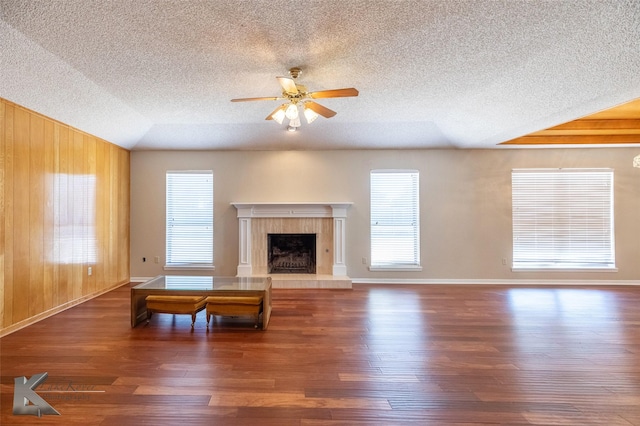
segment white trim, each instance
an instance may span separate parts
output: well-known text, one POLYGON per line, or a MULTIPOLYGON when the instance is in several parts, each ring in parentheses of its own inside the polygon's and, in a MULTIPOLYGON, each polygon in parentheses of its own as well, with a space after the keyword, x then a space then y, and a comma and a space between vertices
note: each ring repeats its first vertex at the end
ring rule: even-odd
POLYGON ((548 280, 526 279, 422 279, 400 278, 351 278, 353 284, 410 284, 433 285, 493 285, 532 286, 537 285, 560 286, 640 286, 640 280, 548 280))
POLYGON ((608 268, 555 268, 551 267, 547 268, 517 267, 512 267, 511 271, 515 273, 524 272, 543 272, 547 273, 552 272, 611 272, 618 272, 618 268, 614 267, 608 268))
POLYGON ((420 271, 420 185, 420 173, 416 170, 387 170, 383 169, 370 171, 370 271, 420 271))
POLYGON ((422 266, 418 265, 405 265, 397 266, 390 265, 386 266, 370 266, 368 269, 373 272, 415 272, 423 270, 422 266))
POLYGON ((252 266, 251 253, 252 249, 251 240, 251 218, 238 218, 239 224, 239 263, 237 267, 237 276, 252 276, 252 266))
POLYGON ((231 204, 237 208, 237 218, 281 218, 292 217, 296 218, 331 217, 335 218, 337 217, 346 218, 347 215, 346 210, 354 203, 350 202, 254 202, 250 203, 232 202, 231 204))
POLYGON ((372 169, 371 171, 370 169, 370 173, 419 173, 419 169, 372 169))
POLYGON ((164 270, 195 269, 213 270, 214 254, 214 177, 213 170, 197 171, 167 171, 165 175, 165 263, 164 270), (197 229, 197 235, 193 234, 197 229))
POLYGON ((614 169, 596 169, 563 168, 559 169, 512 169, 512 220, 513 248, 512 271, 543 270, 553 271, 573 270, 578 271, 588 270, 611 271, 615 269, 614 212, 614 169))
POLYGON ((334 264, 332 268, 332 272, 333 276, 347 276, 347 270, 346 265, 340 265, 334 264))
POLYGON ((238 265, 237 270, 237 276, 240 277, 249 277, 253 275, 252 269, 252 265, 248 264, 250 265, 238 265))
POLYGON ((156 277, 130 277, 129 282, 136 283, 140 283, 148 281, 156 277))
POLYGON ((346 223, 346 219, 341 217, 333 217, 333 233, 334 237, 333 246, 333 263, 332 272, 334 276, 347 276, 347 271, 345 254, 346 240, 345 229, 346 223))
MULTIPOLYGON (((402 285, 406 284, 429 285, 501 285, 524 286, 542 285, 545 286, 574 286, 578 285, 587 286, 640 286, 640 280, 544 280, 522 279, 421 279, 399 278, 389 278, 385 279, 377 278, 350 278, 353 284, 398 284, 402 285)), ((155 277, 130 277, 129 282, 145 282, 155 277)))
POLYGON ((191 270, 198 270, 215 271, 215 266, 211 265, 166 265, 162 268, 166 271, 170 271, 191 270))

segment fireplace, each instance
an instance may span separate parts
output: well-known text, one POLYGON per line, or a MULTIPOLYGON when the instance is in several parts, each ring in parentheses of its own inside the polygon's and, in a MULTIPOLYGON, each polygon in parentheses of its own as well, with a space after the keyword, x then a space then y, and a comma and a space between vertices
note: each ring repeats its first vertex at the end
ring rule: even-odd
POLYGON ((283 274, 289 273, 294 274, 316 274, 316 234, 268 234, 268 273, 283 274))
POLYGON ((246 203, 231 203, 237 208, 239 248, 237 275, 242 276, 265 275, 269 273, 268 266, 268 251, 267 234, 298 234, 309 233, 316 235, 315 262, 315 275, 331 275, 335 277, 347 277, 347 268, 345 263, 346 251, 346 236, 345 227, 348 208, 353 204, 349 202, 262 202, 246 203))

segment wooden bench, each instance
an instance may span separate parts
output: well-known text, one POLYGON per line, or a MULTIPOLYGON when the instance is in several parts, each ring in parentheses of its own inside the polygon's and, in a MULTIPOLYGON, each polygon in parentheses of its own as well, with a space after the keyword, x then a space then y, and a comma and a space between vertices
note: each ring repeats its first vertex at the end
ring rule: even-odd
POLYGON ((260 314, 263 312, 263 298, 260 296, 210 296, 205 299, 206 305, 206 315, 207 327, 209 326, 209 322, 212 315, 229 316, 252 316, 255 321, 254 327, 258 328, 260 314))
POLYGON ((205 308, 206 305, 205 296, 176 296, 150 295, 145 298, 146 302, 147 316, 147 323, 149 322, 152 315, 152 313, 189 314, 192 316, 192 321, 191 326, 193 329, 195 322, 197 313, 205 308))

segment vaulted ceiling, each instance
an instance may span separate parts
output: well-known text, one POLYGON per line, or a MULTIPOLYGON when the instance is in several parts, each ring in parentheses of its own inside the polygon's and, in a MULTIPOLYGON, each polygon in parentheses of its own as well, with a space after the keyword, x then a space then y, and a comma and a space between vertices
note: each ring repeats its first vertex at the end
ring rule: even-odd
POLYGON ((0 96, 129 149, 269 149, 499 148, 550 142, 553 147, 589 142, 590 146, 640 145, 638 100, 640 96, 640 0, 511 1, 479 0, 243 0, 101 0, 0 0, 0 96), (281 95, 276 76, 285 76, 294 65, 303 69, 299 82, 314 90, 356 87, 360 96, 317 101, 338 113, 333 119, 320 118, 293 133, 265 117, 280 104, 276 101, 230 103, 231 98, 281 95))

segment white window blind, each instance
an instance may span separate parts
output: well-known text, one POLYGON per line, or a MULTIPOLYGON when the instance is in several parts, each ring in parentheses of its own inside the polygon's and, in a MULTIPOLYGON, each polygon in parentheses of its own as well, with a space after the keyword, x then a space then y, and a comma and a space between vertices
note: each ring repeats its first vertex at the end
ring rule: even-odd
POLYGON ((371 249, 371 269, 412 269, 412 267, 419 267, 420 261, 419 204, 419 172, 414 170, 373 170, 370 175, 371 249))
POLYGON ((596 268, 615 269, 613 211, 613 171, 609 169, 514 169, 512 173, 513 264, 513 269, 585 269, 596 268))
POLYGON ((213 267, 213 173, 209 171, 173 171, 166 174, 166 258, 168 267, 213 267))

